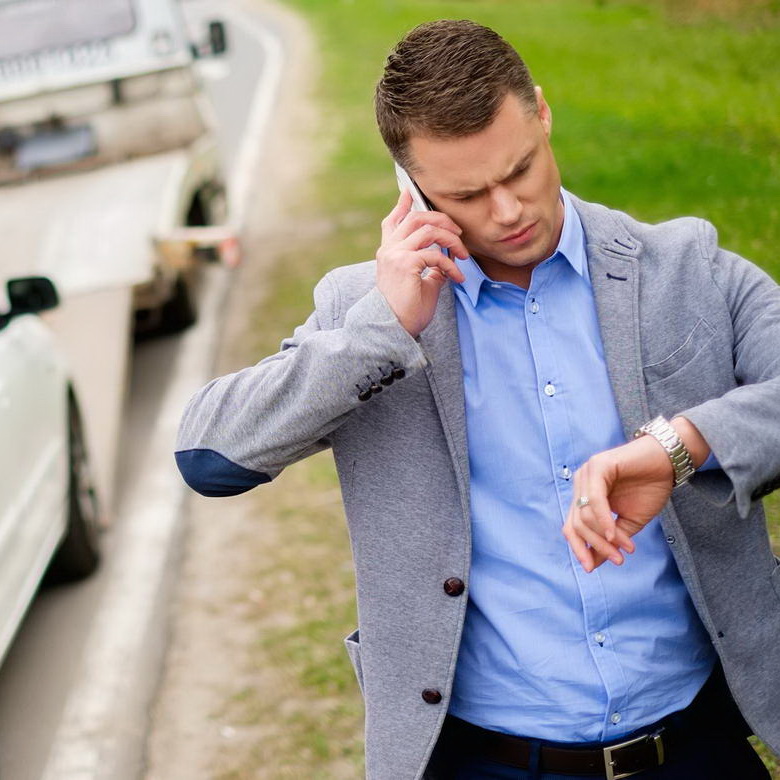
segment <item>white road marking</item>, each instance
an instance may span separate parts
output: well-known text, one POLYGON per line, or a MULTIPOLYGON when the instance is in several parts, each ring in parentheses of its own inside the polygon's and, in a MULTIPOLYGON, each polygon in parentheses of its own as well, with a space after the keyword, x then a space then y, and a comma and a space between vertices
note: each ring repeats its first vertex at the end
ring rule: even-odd
MULTIPOLYGON (((158 603, 181 530, 181 507, 186 491, 173 463, 172 450, 181 411, 189 396, 203 383, 210 369, 219 331, 218 316, 229 285, 229 271, 216 265, 205 269, 200 322, 181 339, 173 379, 161 401, 159 416, 135 485, 120 506, 108 568, 108 582, 85 644, 86 649, 77 680, 71 689, 42 780, 118 780, 137 776, 138 767, 130 768, 122 758, 130 741, 144 740, 130 714, 144 716, 152 695, 151 682, 144 687, 142 671, 148 666, 151 646, 163 642, 154 632, 154 618, 164 606, 158 603)), ((219 10, 256 37, 263 50, 266 64, 254 95, 251 113, 235 168, 237 175, 229 185, 232 206, 238 215, 237 226, 242 225, 261 146, 268 130, 282 72, 283 56, 282 42, 242 12, 230 6, 219 10)))
POLYGON ((257 175, 259 157, 262 149, 262 140, 266 135, 278 94, 284 60, 284 54, 281 40, 256 22, 254 18, 233 6, 228 6, 225 10, 226 16, 238 26, 255 36, 261 44, 264 54, 264 69, 262 77, 254 95, 246 129, 234 167, 234 174, 228 188, 228 196, 232 218, 239 231, 243 229, 246 210, 253 185, 253 177, 257 175))

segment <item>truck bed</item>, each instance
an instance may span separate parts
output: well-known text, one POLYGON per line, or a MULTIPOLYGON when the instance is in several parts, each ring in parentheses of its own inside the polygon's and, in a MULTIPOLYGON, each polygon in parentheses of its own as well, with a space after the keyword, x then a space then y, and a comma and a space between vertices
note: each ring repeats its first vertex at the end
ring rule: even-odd
POLYGON ((160 222, 175 209, 181 178, 186 175, 189 151, 176 150, 101 168, 0 188, 0 233, 3 237, 3 252, 0 262, 2 277, 37 274, 49 276, 64 296, 109 288, 131 286, 150 280, 154 266, 154 258, 150 238, 165 226, 160 222))

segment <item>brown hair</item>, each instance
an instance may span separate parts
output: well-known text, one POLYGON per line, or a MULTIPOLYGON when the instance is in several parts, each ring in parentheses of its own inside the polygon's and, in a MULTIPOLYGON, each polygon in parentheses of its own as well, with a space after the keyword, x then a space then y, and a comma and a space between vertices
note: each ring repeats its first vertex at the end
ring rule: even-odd
POLYGON ((393 158, 406 169, 414 167, 408 149, 409 137, 414 134, 446 138, 465 136, 480 131, 491 123, 507 94, 514 93, 530 109, 536 110, 536 100, 532 78, 524 62, 513 48, 493 30, 468 20, 442 20, 419 25, 404 37, 390 54, 375 93, 375 109, 379 130, 393 158))

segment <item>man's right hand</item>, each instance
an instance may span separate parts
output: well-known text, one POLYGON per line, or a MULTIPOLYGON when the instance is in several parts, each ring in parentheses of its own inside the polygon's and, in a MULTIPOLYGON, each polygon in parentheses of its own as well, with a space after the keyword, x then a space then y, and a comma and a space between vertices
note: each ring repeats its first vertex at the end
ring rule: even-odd
POLYGON ((461 229, 445 214, 433 211, 420 212, 411 210, 412 198, 408 191, 404 191, 399 198, 397 205, 382 222, 382 243, 377 253, 377 286, 404 328, 416 338, 432 319, 441 289, 447 278, 460 283, 465 277, 453 260, 431 245, 437 244, 459 258, 465 259, 470 255, 460 239, 461 229), (426 268, 431 270, 423 277, 426 268))

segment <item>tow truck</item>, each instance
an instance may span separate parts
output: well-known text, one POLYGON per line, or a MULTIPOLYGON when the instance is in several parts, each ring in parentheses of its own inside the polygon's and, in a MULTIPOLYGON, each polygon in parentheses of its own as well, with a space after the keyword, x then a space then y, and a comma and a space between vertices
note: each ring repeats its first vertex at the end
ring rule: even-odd
POLYGON ((130 285, 135 333, 178 331, 193 322, 196 316, 192 284, 193 270, 200 259, 238 262, 237 232, 229 224, 211 111, 194 64, 204 56, 220 56, 226 49, 225 27, 218 21, 210 22, 205 40, 192 42, 177 0, 0 0, 0 227, 1 267, 11 275, 34 274, 51 277, 62 297, 89 290, 130 285))
POLYGON ((218 20, 206 21, 199 30, 189 29, 178 0, 0 0, 0 278, 39 276, 52 280, 62 303, 49 322, 55 332, 62 325, 64 346, 82 402, 87 435, 104 504, 111 503, 134 337, 180 331, 196 321, 196 273, 203 259, 234 265, 239 261, 238 230, 231 222, 216 140, 215 121, 202 79, 203 66, 213 64, 227 49, 225 26, 218 20), (95 321, 98 317, 111 319, 111 327, 95 321), (97 364, 101 382, 93 380, 97 364))

